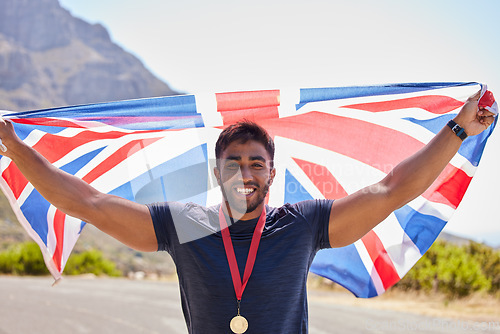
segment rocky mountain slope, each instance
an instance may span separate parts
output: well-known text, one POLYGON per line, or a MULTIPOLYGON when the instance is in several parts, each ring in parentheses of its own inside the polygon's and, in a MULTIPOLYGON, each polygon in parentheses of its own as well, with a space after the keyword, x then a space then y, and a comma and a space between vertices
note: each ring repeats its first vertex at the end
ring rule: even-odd
MULTIPOLYGON (((106 29, 98 24, 90 24, 73 16, 66 10, 60 6, 58 0, 0 0, 0 110, 21 111, 70 105, 178 94, 166 84, 151 74, 137 58, 112 42, 106 29)), ((141 254, 131 250, 88 225, 83 231, 74 251, 97 247, 118 263, 122 270, 142 270, 164 274, 174 270, 170 259, 167 254, 141 254)), ((3 194, 0 191, 0 251, 14 243, 30 240, 26 232, 22 229, 3 194)))
POLYGON ((58 4, 58 0, 1 0, 0 5, 0 109, 17 111, 80 104, 176 94, 169 86, 151 74, 137 58, 112 42, 106 29, 101 24, 90 24, 73 16, 58 4))

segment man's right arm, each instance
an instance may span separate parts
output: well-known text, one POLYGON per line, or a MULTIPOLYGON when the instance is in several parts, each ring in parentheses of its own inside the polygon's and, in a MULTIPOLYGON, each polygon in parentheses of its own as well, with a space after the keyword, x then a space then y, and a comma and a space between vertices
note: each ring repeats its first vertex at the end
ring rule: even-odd
POLYGON ((9 157, 27 179, 47 201, 63 212, 91 224, 130 247, 140 251, 157 251, 157 241, 150 213, 146 206, 115 196, 102 193, 80 179, 53 166, 41 155, 18 138, 11 123, 0 118, 0 138, 8 150, 1 155, 9 157))

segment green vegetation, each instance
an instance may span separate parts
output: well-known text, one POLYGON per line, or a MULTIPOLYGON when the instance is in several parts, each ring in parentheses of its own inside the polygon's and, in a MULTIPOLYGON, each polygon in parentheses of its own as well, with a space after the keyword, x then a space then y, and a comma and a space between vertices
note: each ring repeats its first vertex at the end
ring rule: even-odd
MULTIPOLYGON (((500 251, 478 243, 459 246, 452 243, 437 240, 402 280, 395 285, 392 289, 444 294, 448 299, 461 298, 478 292, 500 297, 500 251)), ((38 246, 35 242, 25 242, 12 245, 7 249, 0 252, 0 273, 18 275, 45 275, 49 274, 38 246)), ((117 268, 115 263, 104 257, 101 251, 92 249, 73 253, 69 259, 64 271, 65 275, 74 275, 92 273, 96 275, 119 276, 124 274, 117 268)), ((316 285, 331 285, 331 281, 321 280, 316 285)))
POLYGON ((33 242, 24 242, 26 243, 17 244, 10 247, 6 250, 0 253, 0 273, 4 273, 18 275, 45 275, 49 273, 46 267, 40 250, 37 244, 33 242))
MULTIPOLYGON (((442 296, 446 301, 457 300, 468 296, 491 297, 500 299, 500 251, 479 243, 472 242, 468 244, 460 245, 450 242, 437 240, 412 268, 391 290, 408 291, 414 291, 424 294, 432 294, 442 296)), ((309 277, 308 285, 313 288, 345 289, 327 279, 313 274, 309 277)))
MULTIPOLYGON (((44 275, 49 274, 44 262, 42 254, 37 244, 33 242, 24 242, 26 243, 17 244, 0 253, 0 273, 19 275, 44 275)), ((64 272, 67 275, 75 275, 88 273, 92 273, 96 275, 121 276, 122 274, 116 267, 114 263, 104 258, 102 253, 97 250, 87 250, 87 251, 72 254, 67 263, 64 272)))
POLYGON ((80 253, 76 253, 71 255, 63 272, 67 275, 75 275, 87 273, 91 273, 97 275, 118 276, 122 276, 122 272, 117 269, 115 263, 109 260, 104 258, 102 252, 94 249, 80 253))
POLYGON ((395 288, 406 290, 415 290, 427 293, 444 293, 449 299, 464 297, 476 292, 482 292, 494 295, 500 294, 500 252, 481 244, 472 242, 468 245, 460 246, 442 241, 436 241, 424 255, 399 283, 395 284, 395 288))

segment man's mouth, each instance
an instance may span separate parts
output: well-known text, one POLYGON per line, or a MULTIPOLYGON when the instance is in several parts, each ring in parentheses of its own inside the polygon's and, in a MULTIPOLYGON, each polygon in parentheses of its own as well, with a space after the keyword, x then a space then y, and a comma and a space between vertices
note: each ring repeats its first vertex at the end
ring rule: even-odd
POLYGON ((253 188, 247 187, 237 187, 236 189, 237 193, 247 196, 255 192, 256 189, 252 187, 253 188))

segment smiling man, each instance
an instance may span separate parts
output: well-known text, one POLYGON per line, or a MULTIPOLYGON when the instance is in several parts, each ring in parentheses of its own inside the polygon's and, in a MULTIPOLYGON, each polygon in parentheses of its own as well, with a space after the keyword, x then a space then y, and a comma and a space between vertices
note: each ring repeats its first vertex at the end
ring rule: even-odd
POLYGON ((492 113, 478 106, 479 92, 468 100, 454 120, 446 126, 421 150, 399 164, 381 181, 338 200, 311 200, 274 208, 265 205, 265 198, 274 177, 274 143, 264 129, 251 122, 238 123, 223 130, 216 145, 217 166, 214 171, 223 194, 222 203, 209 208, 191 203, 185 204, 170 202, 142 205, 114 196, 101 193, 83 181, 56 168, 34 150, 19 139, 8 121, 0 120, 0 137, 7 150, 4 155, 10 157, 24 175, 44 197, 61 211, 94 225, 132 248, 144 251, 164 250, 169 252, 177 267, 183 311, 189 333, 308 333, 308 324, 306 284, 308 270, 317 251, 322 248, 344 246, 353 243, 382 221, 392 212, 418 196, 430 186, 460 147, 464 137, 479 134, 495 120, 492 113), (181 234, 200 235, 189 242, 181 242, 181 234))

